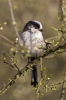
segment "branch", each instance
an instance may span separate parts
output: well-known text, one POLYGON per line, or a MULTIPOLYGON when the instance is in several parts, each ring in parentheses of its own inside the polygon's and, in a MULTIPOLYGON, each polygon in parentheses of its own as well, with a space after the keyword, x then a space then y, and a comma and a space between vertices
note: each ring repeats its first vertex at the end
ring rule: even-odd
POLYGON ((11 0, 8 0, 10 10, 12 21, 12 22, 14 26, 15 31, 19 41, 19 44, 21 44, 21 39, 19 35, 18 29, 17 28, 15 19, 12 6, 11 0))
POLYGON ((38 61, 40 57, 44 57, 43 58, 50 54, 55 52, 60 49, 66 48, 66 43, 64 43, 64 44, 56 46, 53 46, 52 48, 45 50, 44 54, 41 56, 36 58, 30 63, 29 63, 22 69, 20 69, 22 70, 18 72, 8 83, 1 91, 0 89, 0 96, 2 94, 12 86, 16 81, 20 76, 21 78, 21 75, 24 75, 24 71, 25 72, 29 69, 31 68, 27 66, 31 66, 32 63, 34 63, 35 59, 37 63, 37 61, 38 61))
POLYGON ((14 44, 14 42, 9 39, 1 34, 0 33, 0 37, 1 37, 12 44, 13 46, 14 44))
POLYGON ((64 9, 63 0, 59 0, 59 4, 58 11, 58 17, 59 21, 63 22, 64 21, 65 13, 64 9))
POLYGON ((28 70, 29 69, 28 65, 30 64, 28 64, 20 71, 22 72, 19 72, 11 79, 10 80, 6 86, 1 90, 0 91, 0 95, 1 95, 7 91, 5 90, 7 90, 16 82, 16 78, 17 79, 22 75, 24 75, 24 72, 28 70))
MULTIPOLYGON (((65 93, 66 85, 66 81, 65 83, 66 79, 66 74, 64 76, 64 80, 62 84, 62 88, 61 93, 60 100, 64 100, 65 93)), ((66 71, 64 72, 66 73, 66 71)))
MULTIPOLYGON (((64 33, 66 33, 66 29, 65 26, 66 26, 65 21, 64 19, 66 18, 65 11, 64 11, 64 3, 63 3, 63 0, 59 0, 58 17, 60 22, 61 22, 61 30, 63 31, 61 32, 62 34, 61 34, 61 39, 63 37, 66 42, 66 39, 65 40, 64 33), (65 32, 64 31, 65 31, 65 32)), ((65 74, 66 73, 66 70, 64 74, 64 79, 62 84, 62 90, 61 90, 60 100, 64 100, 64 96, 65 96, 65 88, 66 88, 66 84, 65 81, 66 81, 66 74, 65 74)))

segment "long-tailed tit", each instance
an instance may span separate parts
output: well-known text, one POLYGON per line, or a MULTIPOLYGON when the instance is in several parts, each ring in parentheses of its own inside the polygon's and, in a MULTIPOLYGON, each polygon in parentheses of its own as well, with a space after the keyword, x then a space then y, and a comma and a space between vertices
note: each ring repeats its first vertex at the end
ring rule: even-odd
MULTIPOLYGON (((29 58, 30 63, 35 57, 42 55, 43 51, 43 48, 46 48, 46 44, 42 35, 43 28, 41 23, 39 21, 33 20, 31 21, 29 21, 25 26, 22 33, 21 32, 20 39, 22 40, 20 40, 26 48, 28 52, 26 53, 29 54, 32 56, 29 58)), ((33 70, 31 70, 31 86, 32 84, 35 88, 38 83, 38 79, 37 68, 36 62, 32 67, 33 70)))

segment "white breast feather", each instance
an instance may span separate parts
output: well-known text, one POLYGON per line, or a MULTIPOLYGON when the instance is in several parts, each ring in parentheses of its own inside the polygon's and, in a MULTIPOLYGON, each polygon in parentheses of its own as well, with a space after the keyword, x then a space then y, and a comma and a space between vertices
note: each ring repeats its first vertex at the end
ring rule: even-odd
POLYGON ((37 32, 29 34, 31 33, 29 31, 25 31, 27 32, 22 33, 22 38, 24 42, 25 48, 26 46, 28 51, 29 49, 30 54, 34 56, 38 55, 36 56, 38 56, 42 54, 43 50, 44 49, 42 49, 37 48, 41 45, 42 45, 42 48, 45 48, 46 46, 45 41, 44 43, 44 39, 41 32, 39 30, 37 34, 37 32))

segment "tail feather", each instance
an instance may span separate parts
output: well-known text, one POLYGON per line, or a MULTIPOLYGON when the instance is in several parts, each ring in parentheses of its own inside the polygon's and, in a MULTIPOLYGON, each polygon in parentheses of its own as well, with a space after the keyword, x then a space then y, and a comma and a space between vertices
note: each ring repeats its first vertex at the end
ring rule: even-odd
MULTIPOLYGON (((36 63, 32 66, 31 75, 31 86, 32 84, 35 88, 38 84, 39 80, 37 70, 37 64, 36 63)), ((28 59, 28 63, 32 61, 33 61, 34 58, 33 57, 28 59)))
POLYGON ((31 86, 32 84, 35 88, 37 84, 38 86, 38 78, 37 69, 37 65, 36 64, 32 66, 31 75, 31 86))

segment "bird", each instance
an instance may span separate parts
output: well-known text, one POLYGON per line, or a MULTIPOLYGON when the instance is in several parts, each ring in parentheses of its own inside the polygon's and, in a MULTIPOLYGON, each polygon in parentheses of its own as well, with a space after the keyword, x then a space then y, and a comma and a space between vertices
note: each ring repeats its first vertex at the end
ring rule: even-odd
MULTIPOLYGON (((23 29, 22 33, 20 35, 20 40, 22 44, 26 47, 27 52, 25 52, 25 54, 29 54, 32 56, 28 57, 28 63, 31 62, 37 57, 41 56, 43 53, 45 47, 46 49, 46 44, 44 38, 42 34, 43 30, 43 26, 42 25, 39 21, 35 20, 30 20, 32 21, 28 21, 23 29)), ((37 63, 35 63, 32 65, 31 76, 31 86, 37 87, 36 86, 38 85, 39 81, 39 79, 37 69, 37 63)))

